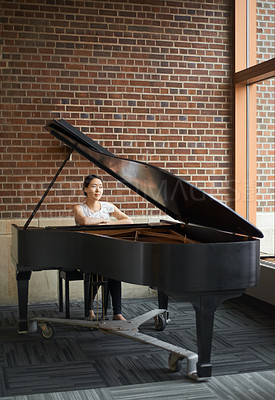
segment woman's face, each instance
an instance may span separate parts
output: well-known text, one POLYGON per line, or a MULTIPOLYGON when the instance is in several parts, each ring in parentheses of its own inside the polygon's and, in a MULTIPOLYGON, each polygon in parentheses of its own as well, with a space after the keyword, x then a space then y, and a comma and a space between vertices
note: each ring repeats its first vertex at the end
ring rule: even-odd
POLYGON ((95 178, 91 180, 88 186, 88 187, 85 188, 85 192, 87 193, 88 198, 95 200, 100 200, 101 196, 102 198, 103 190, 103 185, 101 180, 97 178, 95 178))

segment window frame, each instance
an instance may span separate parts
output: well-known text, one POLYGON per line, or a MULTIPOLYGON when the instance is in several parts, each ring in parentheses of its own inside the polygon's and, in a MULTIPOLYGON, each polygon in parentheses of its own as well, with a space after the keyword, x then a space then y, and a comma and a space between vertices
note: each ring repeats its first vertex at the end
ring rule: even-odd
POLYGON ((256 97, 257 83, 275 76, 275 58, 256 64, 257 58, 257 5, 256 0, 235 0, 235 69, 234 78, 235 100, 235 207, 235 211, 244 217, 252 223, 256 225, 257 187, 257 124, 256 116, 257 108, 256 97))

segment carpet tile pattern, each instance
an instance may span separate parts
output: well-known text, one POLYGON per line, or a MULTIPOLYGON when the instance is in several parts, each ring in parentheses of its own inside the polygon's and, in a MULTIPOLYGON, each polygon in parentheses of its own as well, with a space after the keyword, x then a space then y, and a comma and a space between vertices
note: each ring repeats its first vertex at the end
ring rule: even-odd
POLYGON ((178 381, 171 382, 149 383, 135 385, 73 391, 59 392, 11 397, 4 397, 0 400, 166 400, 171 397, 174 400, 274 400, 275 386, 275 371, 264 371, 258 372, 213 377, 210 381, 197 383, 184 378, 178 381))
MULTIPOLYGON (((168 369, 168 352, 153 346, 137 342, 120 336, 105 334, 96 330, 91 331, 86 328, 70 328, 56 324, 54 337, 49 340, 43 339, 39 332, 21 336, 17 332, 17 307, 0 307, 0 397, 4 399, 28 400, 95 399, 167 399, 168 393, 173 393, 173 399, 249 399, 270 400, 274 398, 275 344, 275 315, 262 313, 255 308, 246 304, 241 298, 221 304, 216 312, 212 351, 213 378, 208 382, 194 382, 186 377, 186 360, 182 361, 182 369, 175 374, 168 369)), ((169 308, 171 320, 163 332, 156 331, 152 320, 139 327, 142 332, 173 344, 196 352, 195 314, 192 306, 188 303, 170 301, 169 308)), ((129 319, 158 307, 155 299, 123 299, 123 314, 129 319)), ((29 306, 29 316, 63 317, 58 311, 57 304, 39 304, 29 306)), ((76 302, 71 305, 71 318, 83 318, 83 303, 76 302)))

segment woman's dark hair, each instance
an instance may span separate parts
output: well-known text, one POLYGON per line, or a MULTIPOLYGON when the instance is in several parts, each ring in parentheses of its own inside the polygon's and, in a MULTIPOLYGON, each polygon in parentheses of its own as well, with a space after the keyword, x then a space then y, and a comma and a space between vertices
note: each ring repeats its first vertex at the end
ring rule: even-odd
POLYGON ((84 180, 83 187, 84 194, 87 196, 87 193, 85 192, 85 188, 89 186, 89 184, 92 180, 96 178, 97 179, 98 179, 102 182, 103 182, 101 178, 97 175, 93 174, 88 175, 84 180))

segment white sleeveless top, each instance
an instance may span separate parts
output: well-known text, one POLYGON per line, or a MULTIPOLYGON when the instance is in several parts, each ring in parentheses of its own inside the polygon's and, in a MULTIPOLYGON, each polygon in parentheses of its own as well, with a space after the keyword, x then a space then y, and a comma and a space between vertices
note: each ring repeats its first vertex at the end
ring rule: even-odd
POLYGON ((114 212, 114 206, 111 204, 107 202, 100 202, 101 209, 96 212, 92 212, 89 208, 86 203, 79 204, 82 209, 85 216, 88 217, 99 219, 101 219, 110 220, 111 218, 110 214, 114 212))

